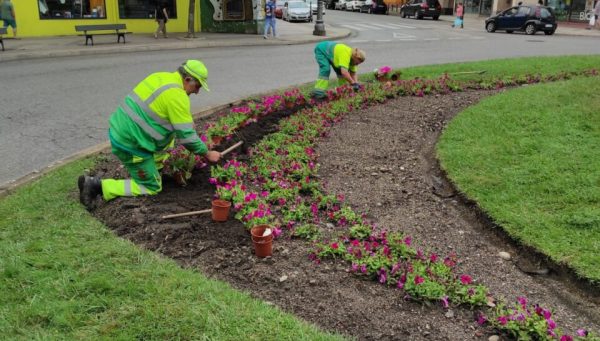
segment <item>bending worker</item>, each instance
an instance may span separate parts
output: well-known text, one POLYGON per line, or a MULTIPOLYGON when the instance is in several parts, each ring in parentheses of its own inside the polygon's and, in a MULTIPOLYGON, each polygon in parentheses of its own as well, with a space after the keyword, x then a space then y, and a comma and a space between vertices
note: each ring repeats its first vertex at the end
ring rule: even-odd
POLYGON ((123 164, 132 178, 127 180, 105 179, 84 175, 79 177, 78 182, 81 203, 89 210, 97 196, 102 195, 106 201, 123 196, 155 195, 162 190, 162 181, 159 170, 169 155, 164 151, 175 144, 175 140, 197 155, 205 155, 210 162, 217 162, 221 156, 218 151, 208 151, 207 146, 203 143, 195 130, 191 113, 189 95, 198 93, 201 87, 208 91, 207 83, 208 71, 204 64, 197 60, 188 60, 174 72, 160 72, 151 74, 138 84, 111 116, 109 120, 109 136, 113 153, 123 164))
POLYGON ((357 91, 360 87, 356 73, 358 65, 365 61, 365 52, 357 48, 352 48, 344 44, 330 41, 324 41, 317 44, 314 50, 315 58, 319 67, 319 74, 313 92, 313 96, 317 98, 325 98, 329 81, 330 69, 332 66, 337 75, 339 85, 346 81, 354 86, 357 91))

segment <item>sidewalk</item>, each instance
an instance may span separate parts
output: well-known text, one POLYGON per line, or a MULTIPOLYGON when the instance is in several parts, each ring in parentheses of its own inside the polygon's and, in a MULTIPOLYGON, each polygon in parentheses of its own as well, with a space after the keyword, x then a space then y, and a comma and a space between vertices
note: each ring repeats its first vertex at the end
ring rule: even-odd
POLYGON ((351 34, 351 30, 325 25, 326 36, 313 36, 314 23, 289 23, 282 20, 277 20, 277 29, 279 37, 274 39, 264 39, 262 35, 217 33, 196 33, 196 38, 185 38, 186 33, 170 33, 168 38, 154 39, 153 34, 149 33, 130 34, 126 36, 126 44, 116 43, 116 36, 111 35, 94 37, 94 46, 86 46, 84 36, 69 36, 13 39, 9 36, 4 36, 5 51, 0 51, 0 62, 13 60, 98 54, 166 50, 236 46, 279 45, 288 45, 315 42, 323 40, 333 40, 345 38, 351 34))

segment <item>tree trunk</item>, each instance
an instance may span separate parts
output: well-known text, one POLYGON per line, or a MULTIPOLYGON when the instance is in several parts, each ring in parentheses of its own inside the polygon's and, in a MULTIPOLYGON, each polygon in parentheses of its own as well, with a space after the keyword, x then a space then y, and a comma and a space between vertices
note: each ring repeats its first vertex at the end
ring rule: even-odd
POLYGON ((190 0, 189 4, 188 25, 188 31, 186 37, 187 38, 195 38, 194 29, 195 6, 196 1, 194 0, 190 0))

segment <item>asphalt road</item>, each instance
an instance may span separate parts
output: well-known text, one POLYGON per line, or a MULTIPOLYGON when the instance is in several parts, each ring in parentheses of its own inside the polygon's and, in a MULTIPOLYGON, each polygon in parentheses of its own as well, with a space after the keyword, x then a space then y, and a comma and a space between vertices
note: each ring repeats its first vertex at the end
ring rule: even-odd
MULTIPOLYGON (((206 49, 148 52, 96 56, 85 56, 6 62, 0 64, 0 187, 12 181, 84 149, 107 141, 107 118, 124 96, 146 75, 159 70, 174 70, 182 61, 192 58, 202 59, 208 65, 210 92, 191 97, 193 110, 197 111, 255 94, 314 80, 318 70, 312 57, 313 44, 305 45, 206 49)), ((449 22, 426 20, 403 19, 396 16, 372 15, 328 10, 325 19, 328 24, 342 26, 353 30, 353 35, 345 40, 349 45, 363 48, 367 53, 367 61, 360 67, 363 73, 383 65, 397 67, 537 55, 600 54, 600 45, 594 37, 555 36, 512 34, 488 34, 481 28, 450 29, 449 22)), ((306 22, 295 25, 314 25, 306 22)))

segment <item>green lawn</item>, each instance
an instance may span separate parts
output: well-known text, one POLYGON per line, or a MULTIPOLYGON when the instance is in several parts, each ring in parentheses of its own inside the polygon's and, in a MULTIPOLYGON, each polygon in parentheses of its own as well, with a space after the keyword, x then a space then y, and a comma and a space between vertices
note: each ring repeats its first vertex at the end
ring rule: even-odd
POLYGON ((478 105, 469 108, 452 121, 438 144, 438 154, 449 175, 466 195, 478 202, 481 207, 514 238, 546 254, 555 261, 569 265, 581 276, 596 282, 600 281, 600 164, 600 85, 597 77, 591 77, 514 89, 500 95, 485 99, 478 105))
MULTIPOLYGON (((119 238, 89 215, 76 199, 76 177, 93 162, 89 159, 68 164, 0 200, 0 335, 5 339, 106 339, 283 340, 338 340, 342 337, 325 333, 275 308, 232 289, 225 283, 208 279, 198 272, 181 269, 173 261, 143 250, 119 238)), ((599 249, 598 210, 598 141, 598 103, 596 77, 556 84, 525 87, 490 99, 461 115, 446 133, 440 150, 444 163, 464 191, 481 202, 485 209, 517 237, 547 252, 555 259, 567 261, 584 276, 596 279, 600 277, 598 259, 587 251, 599 249), (495 125, 484 133, 480 128, 491 121, 495 125)), ((489 70, 485 75, 508 76, 534 70, 555 73, 559 70, 578 71, 600 66, 600 57, 570 57, 530 58, 422 67, 403 70, 403 80, 410 75, 434 76, 445 71, 489 70)))

